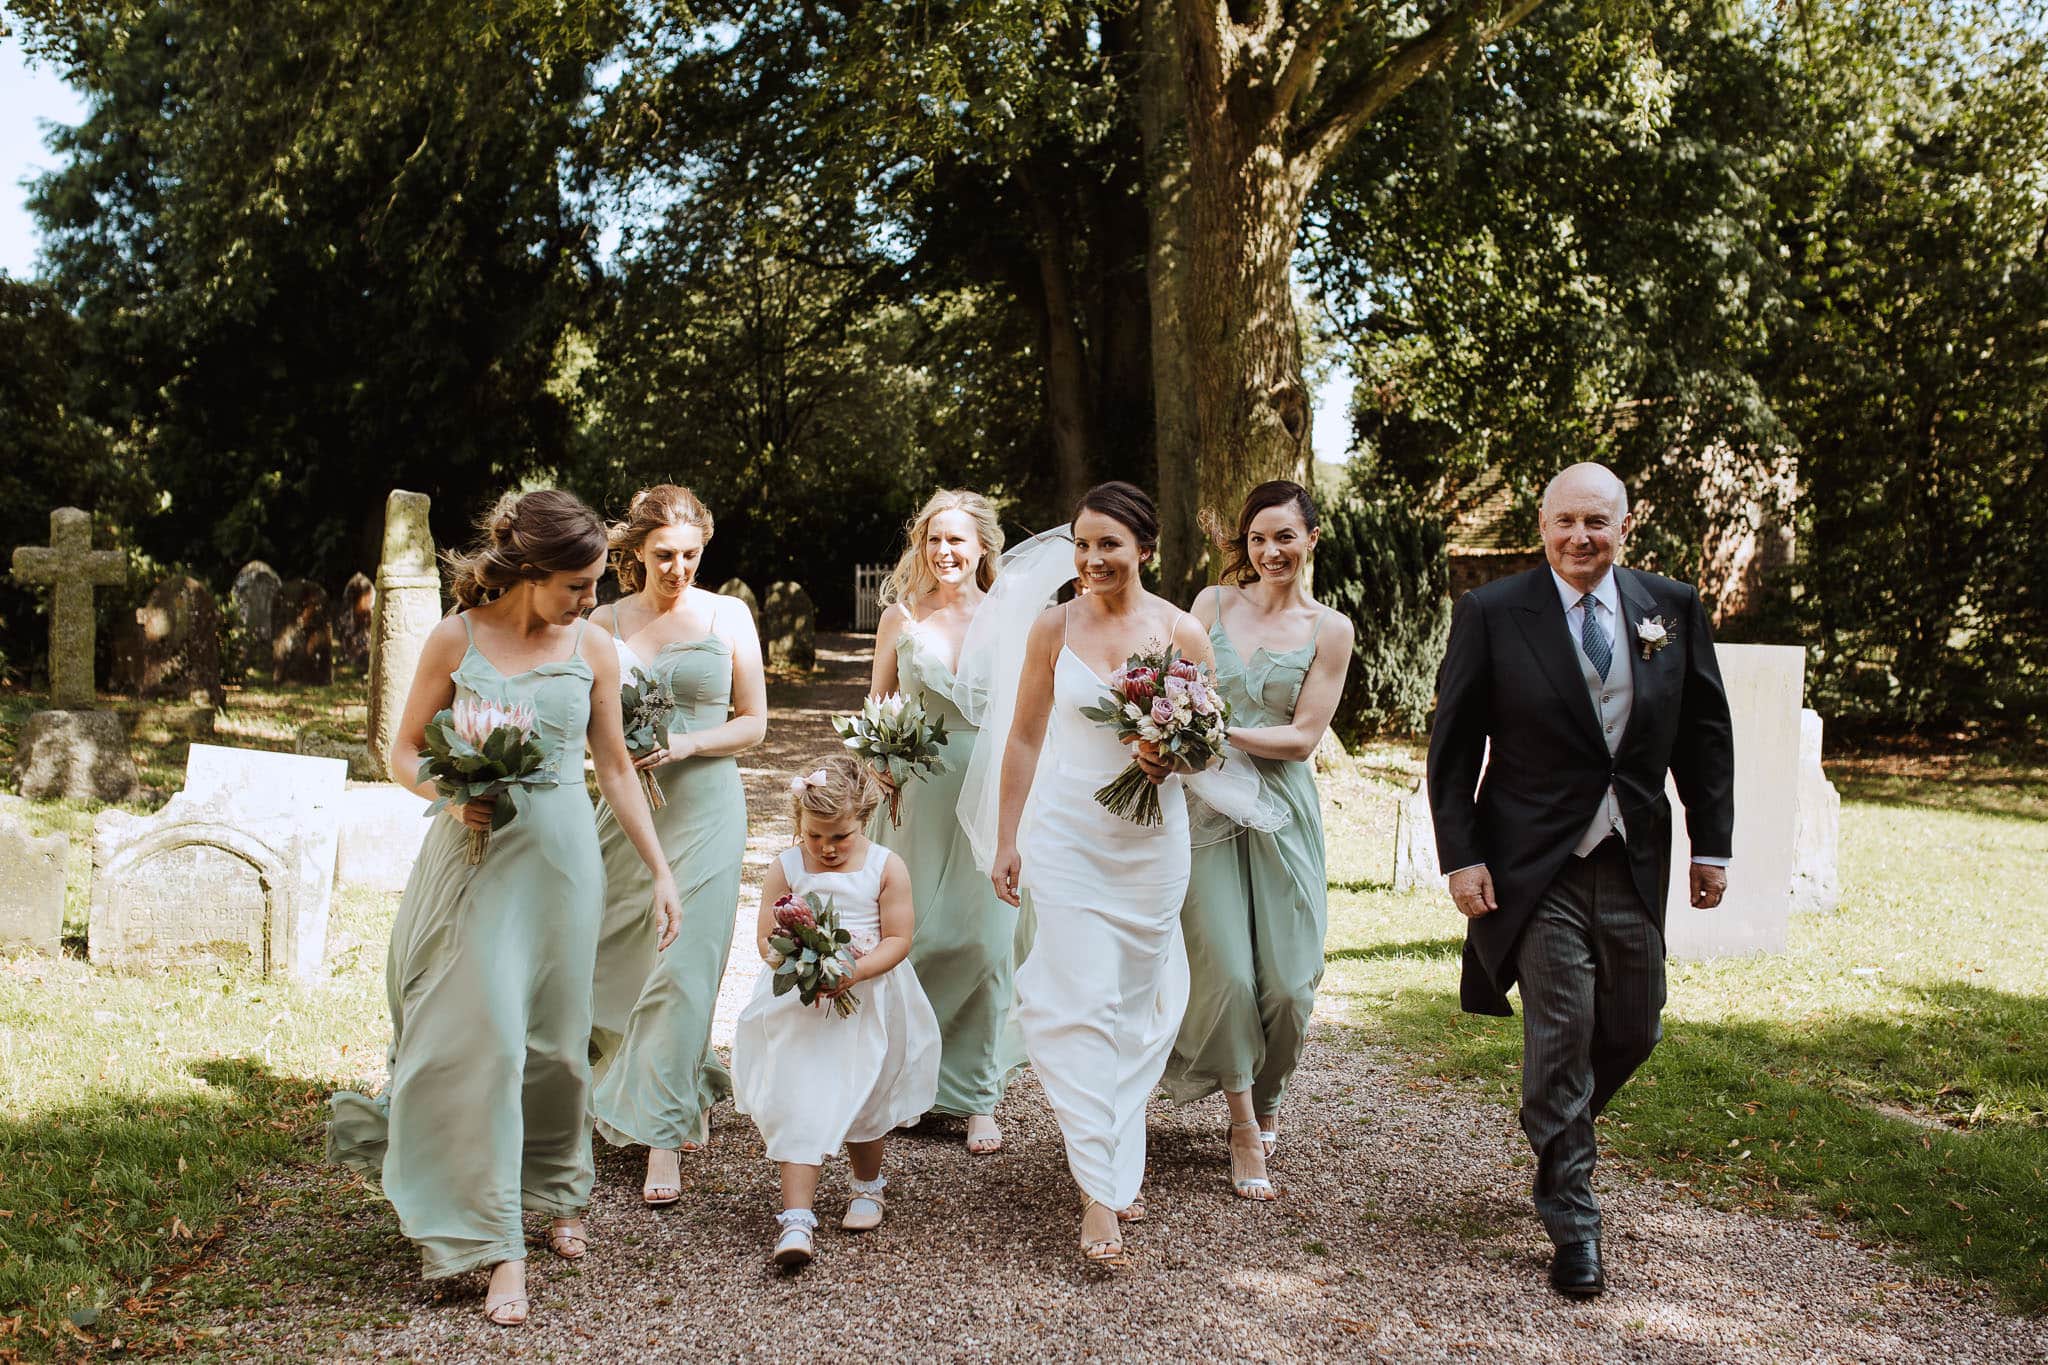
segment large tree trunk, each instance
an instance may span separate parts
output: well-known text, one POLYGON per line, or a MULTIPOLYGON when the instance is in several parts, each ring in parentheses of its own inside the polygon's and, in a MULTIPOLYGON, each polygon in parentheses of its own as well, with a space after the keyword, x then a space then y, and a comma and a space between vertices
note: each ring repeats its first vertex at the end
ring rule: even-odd
POLYGON ((1093 453, 1099 445, 1094 428, 1094 408, 1085 343, 1078 320, 1070 269, 1070 250, 1056 207, 1035 193, 1030 194, 1036 226, 1036 254, 1043 305, 1045 398, 1048 424, 1052 438, 1061 504, 1070 508, 1092 482, 1093 453))
POLYGON ((1151 319, 1155 469, 1161 519, 1161 592, 1176 602, 1188 602, 1202 577, 1203 542, 1199 524, 1202 453, 1194 394, 1196 363, 1190 344, 1185 306, 1190 188, 1184 86, 1175 34, 1172 0, 1143 0, 1144 51, 1140 82, 1141 118, 1145 157, 1145 196, 1150 225, 1147 278, 1151 319))

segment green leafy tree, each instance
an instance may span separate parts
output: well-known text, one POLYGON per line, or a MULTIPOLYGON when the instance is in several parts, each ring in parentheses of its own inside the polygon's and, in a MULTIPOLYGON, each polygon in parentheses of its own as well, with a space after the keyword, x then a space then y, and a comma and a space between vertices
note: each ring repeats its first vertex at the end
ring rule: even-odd
POLYGON ((590 63, 611 44, 592 11, 328 0, 204 0, 186 5, 60 7, 38 37, 89 99, 88 119, 52 142, 67 164, 38 185, 33 206, 45 230, 50 283, 84 327, 79 356, 93 411, 144 470, 157 499, 134 532, 164 558, 188 558, 221 578, 252 554, 329 578, 363 566, 374 551, 385 491, 397 484, 434 494, 439 531, 458 535, 469 510, 495 486, 561 462, 574 426, 574 398, 554 383, 559 341, 582 311, 593 275, 591 230, 562 171, 584 115, 590 63))

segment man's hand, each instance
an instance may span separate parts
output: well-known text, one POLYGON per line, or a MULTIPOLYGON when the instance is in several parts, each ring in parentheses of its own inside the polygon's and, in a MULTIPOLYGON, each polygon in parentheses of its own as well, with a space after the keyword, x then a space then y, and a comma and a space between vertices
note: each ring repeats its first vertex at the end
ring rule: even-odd
POLYGON ((1489 870, 1483 863, 1451 873, 1448 879, 1448 887, 1456 908, 1469 919, 1475 919, 1497 909, 1498 905, 1489 870))
POLYGON ((1721 902, 1727 886, 1727 870, 1722 867, 1693 862, 1689 866, 1690 903, 1694 908, 1709 909, 1716 908, 1721 902))

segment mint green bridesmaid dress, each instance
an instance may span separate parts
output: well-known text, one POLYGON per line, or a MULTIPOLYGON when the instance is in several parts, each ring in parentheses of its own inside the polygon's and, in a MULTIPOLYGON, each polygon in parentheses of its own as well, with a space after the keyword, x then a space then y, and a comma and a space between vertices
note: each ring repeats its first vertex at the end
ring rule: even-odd
POLYGON ((517 817, 493 833, 480 866, 467 864, 468 831, 441 813, 433 817, 395 918, 387 961, 387 993, 393 1025, 388 1083, 378 1100, 347 1092, 332 1096, 328 1156, 379 1181, 406 1235, 422 1247, 425 1277, 438 1278, 526 1256, 522 1211, 567 1218, 583 1213, 594 1177, 588 1124, 590 983, 605 885, 595 821, 582 776, 593 673, 578 652, 508 678, 477 650, 473 638, 453 676, 458 696, 534 704, 542 747, 558 784, 521 792, 517 817))
POLYGON ((989 878, 977 868, 969 841, 958 820, 956 805, 979 734, 961 711, 960 684, 915 621, 906 621, 896 646, 899 691, 917 698, 947 725, 946 771, 909 781, 902 790, 899 826, 892 826, 886 800, 869 826, 868 837, 901 855, 910 872, 916 923, 909 959, 939 1021, 943 1049, 934 1112, 961 1117, 993 1113, 1012 1075, 1024 1064, 1023 1044, 1013 1017, 1018 913, 996 898, 989 878))
MULTIPOLYGON (((1164 1083, 1173 1098, 1186 1102, 1220 1090, 1251 1091, 1255 1113, 1276 1113, 1300 1056, 1323 966, 1327 916, 1324 832, 1311 762, 1249 758, 1264 787, 1292 816, 1276 833, 1240 828, 1232 838, 1194 850, 1182 922, 1192 979, 1191 994, 1164 1083)), ((1316 651, 1316 640, 1279 654, 1260 647, 1248 661, 1238 655, 1218 617, 1210 631, 1219 683, 1232 708, 1233 727, 1256 728, 1289 724, 1316 651)))
MULTIPOLYGON (((691 758, 654 769, 667 803, 651 814, 676 882, 681 906, 681 931, 668 949, 659 953, 650 907, 653 881, 607 803, 600 802, 598 822, 606 879, 605 910, 597 960, 591 1052, 599 1071, 592 1110, 597 1132, 615 1145, 641 1144, 670 1150, 707 1141, 710 1108, 731 1093, 731 1075, 710 1046, 713 1018, 735 926, 747 829, 745 792, 735 756, 691 758)), ((622 678, 635 666, 666 681, 680 702, 671 729, 689 734, 725 723, 731 702, 733 662, 730 646, 715 636, 664 645, 648 663, 619 641, 622 678)))

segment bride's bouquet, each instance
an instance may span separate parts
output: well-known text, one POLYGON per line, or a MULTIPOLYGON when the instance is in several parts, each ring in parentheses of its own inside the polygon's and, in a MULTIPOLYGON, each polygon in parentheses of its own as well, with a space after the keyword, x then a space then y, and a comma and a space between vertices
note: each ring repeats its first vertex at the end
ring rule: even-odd
MULTIPOLYGON (((776 928, 769 936, 773 973, 772 994, 780 996, 795 988, 804 1006, 814 1005, 822 993, 836 988, 852 974, 855 959, 863 953, 850 932, 841 926, 831 898, 809 893, 784 895, 773 906, 776 928)), ((859 1002, 851 992, 842 992, 830 1001, 840 1017, 853 1015, 859 1002)))
MULTIPOLYGON (((632 680, 621 687, 622 720, 628 752, 635 760, 666 748, 670 740, 670 722, 679 703, 669 685, 636 667, 632 672, 632 680)), ((665 795, 652 769, 638 769, 642 788, 651 809, 658 810, 665 806, 665 795)))
MULTIPOLYGON (((1080 708, 1083 715, 1113 728, 1121 742, 1144 741, 1156 745, 1163 760, 1178 760, 1198 772, 1223 756, 1230 711, 1208 670, 1182 656, 1171 644, 1160 652, 1135 654, 1109 679, 1110 691, 1097 706, 1080 708)), ((1162 823, 1159 791, 1134 761, 1109 783, 1093 793, 1096 800, 1114 814, 1145 827, 1162 823)))
POLYGON ((880 697, 868 697, 859 713, 832 717, 832 725, 847 746, 890 781, 889 812, 892 827, 900 826, 899 809, 902 784, 913 778, 944 771, 947 766, 941 751, 947 740, 944 717, 928 713, 920 700, 896 692, 880 697))
POLYGON ((546 767, 545 756, 535 734, 536 718, 533 705, 459 697, 451 707, 436 714, 425 726, 427 754, 422 758, 416 781, 432 780, 441 796, 427 808, 429 817, 451 804, 466 803, 486 796, 495 798, 490 830, 468 829, 468 865, 479 865, 487 849, 491 830, 502 828, 517 815, 516 794, 525 788, 555 785, 556 778, 546 767))

